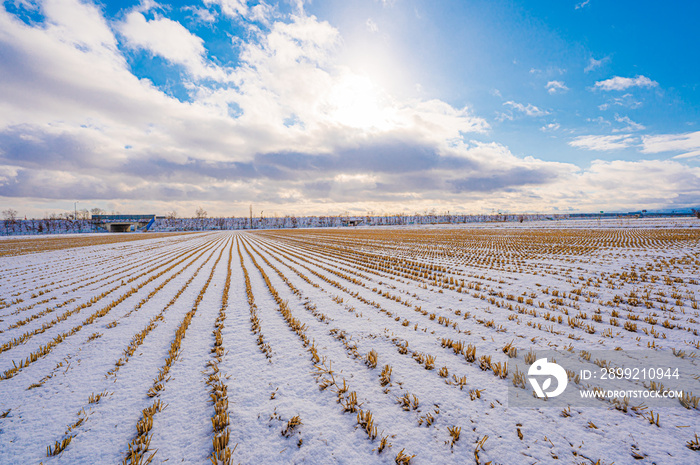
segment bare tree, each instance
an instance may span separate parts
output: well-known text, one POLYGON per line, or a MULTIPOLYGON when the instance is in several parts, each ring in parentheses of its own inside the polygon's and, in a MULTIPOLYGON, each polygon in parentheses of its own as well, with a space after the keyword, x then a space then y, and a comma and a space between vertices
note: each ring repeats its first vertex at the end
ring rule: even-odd
POLYGON ((173 220, 177 218, 177 213, 174 209, 166 214, 166 218, 170 220, 173 220))
POLYGON ((91 215, 100 215, 105 214, 105 211, 102 209, 98 207, 95 207, 90 210, 91 215))
POLYGON ((207 213, 201 206, 199 207, 198 207, 195 213, 196 217, 196 218, 201 219, 207 218, 207 213))
POLYGON ((18 213, 17 211, 11 208, 7 208, 9 209, 3 211, 2 213, 5 219, 6 220, 13 223, 16 221, 18 213))
POLYGON ((694 209, 692 210, 694 214, 696 217, 696 218, 700 219, 700 209, 694 209))

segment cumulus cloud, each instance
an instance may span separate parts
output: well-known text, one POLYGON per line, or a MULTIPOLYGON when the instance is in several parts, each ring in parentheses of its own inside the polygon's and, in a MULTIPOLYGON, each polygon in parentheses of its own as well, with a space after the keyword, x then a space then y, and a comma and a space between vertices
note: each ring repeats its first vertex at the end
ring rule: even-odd
POLYGON ((597 89, 607 91, 621 91, 633 87, 644 87, 649 88, 658 86, 657 82, 652 80, 645 76, 639 75, 634 78, 630 78, 617 76, 606 80, 596 82, 594 88, 597 89))
MULTIPOLYGON (((192 198, 240 198, 241 185, 248 185, 246 197, 261 196, 272 203, 290 198, 270 191, 264 180, 275 179, 285 184, 279 190, 312 196, 298 180, 313 177, 331 186, 363 169, 369 177, 379 174, 377 191, 405 190, 398 178, 392 178, 399 168, 416 175, 426 168, 426 187, 447 166, 466 166, 470 163, 444 152, 468 133, 485 131, 489 125, 466 108, 455 108, 439 99, 397 101, 366 78, 334 63, 332 54, 340 39, 337 29, 314 17, 301 15, 273 23, 261 39, 242 44, 240 66, 227 71, 221 85, 191 84, 192 102, 183 103, 169 97, 145 81, 131 75, 113 34, 95 7, 75 1, 69 5, 73 11, 59 10, 47 20, 56 24, 89 14, 95 24, 89 32, 73 24, 68 27, 43 28, 26 25, 2 10, 0 44, 10 67, 1 69, 3 95, 14 95, 17 99, 4 99, 0 130, 0 162, 9 174, 0 186, 0 196, 31 196, 58 199, 74 188, 69 197, 99 199, 109 195, 127 200, 137 195, 134 186, 145 187, 140 198, 182 201, 192 198), (64 40, 76 28, 81 36, 64 40), (41 83, 41 91, 26 83, 41 83), (103 183, 88 181, 103 178, 103 183)), ((131 46, 145 49, 202 76, 210 66, 201 40, 179 23, 163 17, 147 20, 140 10, 131 12, 116 27, 131 46)), ((228 11, 243 14, 248 11, 227 3, 228 11)), ((310 203, 332 200, 307 197, 310 203)))
POLYGON ((204 59, 206 52, 203 44, 203 40, 192 33, 180 23, 166 18, 158 18, 148 21, 140 11, 132 11, 118 27, 119 31, 126 39, 127 45, 133 48, 146 50, 152 54, 160 56, 172 63, 182 65, 195 77, 211 77, 221 80, 224 76, 224 72, 213 66, 207 66, 204 59))
POLYGON ((569 90, 567 86, 561 81, 554 80, 548 82, 545 87, 547 90, 549 94, 563 93, 569 90))
POLYGON ((596 160, 586 172, 580 174, 574 186, 581 189, 582 197, 587 200, 583 201, 591 206, 608 204, 611 208, 629 209, 644 205, 654 206, 653 208, 667 208, 674 205, 693 206, 700 200, 700 168, 691 168, 678 162, 669 160, 653 160, 625 161, 621 160, 607 161, 596 160))
POLYGON ((600 135, 592 135, 578 136, 569 142, 569 146, 595 151, 605 151, 618 150, 628 148, 636 144, 636 139, 628 134, 623 135, 610 135, 606 136, 600 135))
POLYGON ((31 27, 19 21, 4 10, 0 10, 0 45, 4 59, 4 66, 0 67, 0 86, 3 96, 1 104, 6 111, 0 112, 0 127, 28 123, 44 125, 54 130, 63 126, 85 130, 91 121, 108 119, 129 125, 136 125, 150 120, 157 115, 156 107, 171 113, 177 105, 145 81, 141 81, 128 71, 126 61, 117 48, 117 40, 96 7, 75 1, 62 1, 59 8, 53 8, 54 3, 49 2, 45 5, 46 25, 31 27), (85 18, 88 28, 74 21, 85 18))

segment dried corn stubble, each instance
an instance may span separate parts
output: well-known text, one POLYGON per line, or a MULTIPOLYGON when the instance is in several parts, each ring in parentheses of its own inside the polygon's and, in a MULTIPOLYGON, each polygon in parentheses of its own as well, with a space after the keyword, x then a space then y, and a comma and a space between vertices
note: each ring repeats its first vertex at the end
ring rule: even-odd
POLYGON ((405 453, 405 449, 401 449, 395 458, 395 463, 398 465, 409 465, 411 461, 415 456, 415 454, 413 455, 409 455, 405 453))
POLYGON ((303 425, 303 424, 299 415, 295 415, 287 422, 285 427, 281 432, 282 436, 287 437, 287 438, 294 434, 297 427, 303 425))
POLYGON ((451 437, 451 447, 454 447, 455 443, 460 440, 461 431, 461 427, 453 426, 452 427, 448 427, 448 431, 451 437))
POLYGON ((212 371, 207 372, 206 384, 210 387, 210 397, 214 406, 214 412, 211 420, 213 433, 212 442, 212 452, 210 459, 213 465, 230 465, 233 452, 229 446, 230 432, 228 427, 230 423, 228 411, 229 404, 227 394, 228 388, 222 379, 223 375, 219 372, 219 364, 224 354, 222 331, 225 319, 231 280, 231 270, 233 242, 229 248, 227 274, 222 295, 222 303, 215 323, 214 336, 214 347, 209 351, 214 356, 208 365, 212 371))
POLYGON ((366 362, 367 366, 373 369, 376 368, 378 360, 378 353, 373 349, 366 355, 365 360, 365 364, 366 362))
POLYGON ((388 364, 384 366, 380 375, 380 383, 383 387, 391 383, 391 381, 392 367, 388 364))
POLYGON ((47 457, 59 455, 62 451, 66 449, 71 442, 74 436, 68 436, 60 442, 56 441, 53 447, 49 446, 47 448, 47 457))

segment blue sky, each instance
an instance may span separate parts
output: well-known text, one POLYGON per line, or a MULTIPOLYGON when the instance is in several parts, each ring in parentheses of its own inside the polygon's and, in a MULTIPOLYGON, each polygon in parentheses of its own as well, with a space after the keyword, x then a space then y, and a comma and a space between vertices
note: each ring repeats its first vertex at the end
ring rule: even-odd
POLYGON ((394 0, 246 2, 242 0, 207 0, 200 2, 93 2, 72 0, 4 1, 0 21, 0 203, 30 217, 72 208, 76 200, 83 207, 125 212, 176 212, 187 217, 200 205, 212 215, 246 215, 250 203, 267 214, 412 213, 432 210, 458 212, 612 211, 700 206, 699 38, 695 23, 700 7, 696 2, 567 1, 442 1, 394 0))

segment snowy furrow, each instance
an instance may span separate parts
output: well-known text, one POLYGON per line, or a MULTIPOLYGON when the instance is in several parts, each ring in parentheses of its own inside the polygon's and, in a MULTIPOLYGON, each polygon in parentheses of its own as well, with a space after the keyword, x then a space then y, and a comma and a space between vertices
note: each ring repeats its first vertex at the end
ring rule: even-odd
POLYGON ((176 361, 168 373, 166 385, 157 398, 169 406, 154 418, 153 437, 150 448, 158 451, 158 462, 167 458, 181 458, 187 463, 205 463, 210 455, 212 424, 210 410, 211 400, 203 374, 206 370, 210 357, 212 343, 211 336, 221 303, 223 289, 227 272, 229 250, 233 246, 232 240, 228 239, 219 253, 217 265, 211 275, 211 281, 201 300, 182 340, 182 344, 176 361), (179 441, 175 441, 171 438, 183 438, 179 441))
MULTIPOLYGON (((153 282, 161 278, 163 274, 181 265, 187 256, 183 257, 183 252, 140 273, 110 287, 106 290, 80 305, 74 307, 70 305, 66 310, 47 322, 38 327, 26 329, 22 336, 8 341, 2 346, 4 350, 16 349, 9 354, 21 363, 7 361, 0 369, 5 371, 0 377, 0 381, 13 377, 25 367, 44 356, 65 340, 107 315, 115 308, 122 309, 126 307, 136 299, 135 294, 144 287, 151 285, 156 286, 153 282), (94 311, 84 320, 81 316, 82 310, 89 309, 94 305, 100 309, 94 311), (48 342, 43 338, 37 342, 32 338, 38 334, 50 338, 48 342), (111 298, 111 302, 106 304, 111 298)), ((197 253, 195 248, 190 254, 197 253)))
MULTIPOLYGON (((392 344, 387 344, 372 331, 380 327, 381 323, 365 316, 372 310, 362 311, 362 317, 356 317, 357 313, 345 311, 343 304, 332 300, 332 291, 323 290, 325 282, 320 287, 308 289, 309 285, 289 277, 304 293, 302 302, 319 307, 334 319, 329 325, 324 325, 304 314, 301 308, 295 314, 310 328, 306 331, 315 340, 320 352, 335 353, 332 359, 335 370, 345 376, 353 389, 357 388, 358 398, 364 400, 364 408, 371 410, 379 425, 385 425, 390 433, 400 439, 389 439, 393 446, 393 455, 403 448, 420 455, 421 450, 430 450, 429 456, 441 463, 451 463, 452 449, 443 445, 449 437, 446 427, 454 426, 451 421, 459 422, 459 415, 455 409, 448 419, 443 418, 431 428, 426 427, 428 415, 439 417, 452 402, 439 392, 450 389, 436 374, 434 382, 427 378, 426 370, 409 357, 401 358, 392 344), (398 400, 405 395, 418 394, 419 406, 405 411, 398 400), (384 364, 392 368, 391 382, 383 387, 380 376, 384 364), (371 351, 378 353, 378 364, 373 368, 367 365, 366 354, 371 351), (352 350, 343 349, 344 340, 352 350), (418 427, 418 421, 423 418, 423 428, 418 427)), ((457 403, 468 402, 468 395, 465 390, 457 403)), ((280 280, 279 289, 284 288, 280 278, 274 279, 270 273, 272 282, 280 280)), ((303 307, 300 302, 294 307, 303 307)))
MULTIPOLYGON (((307 335, 314 340, 320 354, 325 353, 330 354, 329 363, 333 363, 336 371, 346 377, 353 390, 357 392, 358 402, 365 402, 367 408, 375 415, 377 409, 384 412, 389 412, 388 418, 392 418, 384 425, 392 425, 387 433, 393 432, 394 428, 400 428, 406 419, 401 416, 393 416, 401 412, 395 398, 385 395, 377 372, 367 365, 360 353, 355 350, 356 342, 352 334, 347 331, 338 329, 357 325, 352 314, 340 309, 328 312, 328 306, 338 307, 336 301, 322 306, 319 313, 334 315, 333 319, 343 315, 350 319, 350 326, 338 325, 339 321, 333 321, 327 324, 310 311, 309 307, 318 307, 319 299, 315 298, 304 297, 303 293, 297 295, 298 299, 291 297, 295 294, 286 281, 276 276, 277 272, 271 265, 264 261, 263 256, 258 255, 266 266, 273 269, 268 275, 273 282, 277 281, 275 287, 280 291, 280 295, 285 295, 289 297, 289 306, 294 309, 293 313, 307 326, 307 335)), ((319 288, 312 288, 316 291, 306 291, 318 294, 319 288)), ((427 438, 415 438, 416 441, 423 441, 427 438)), ((298 289, 302 289, 309 285, 301 285, 298 289)), ((382 415, 377 414, 377 419, 382 415)), ((378 424, 383 425, 380 420, 378 424)))
MULTIPOLYGON (((546 320, 543 322, 535 317, 528 316, 529 314, 521 311, 516 322, 520 325, 521 321, 545 331, 547 342, 565 346, 571 338, 571 334, 576 335, 577 331, 579 336, 574 336, 580 340, 586 339, 583 329, 578 329, 572 328, 574 333, 568 332, 572 330, 566 327, 566 331, 555 329, 556 333, 551 331, 550 328, 554 328, 554 324, 549 324, 546 320), (558 334, 562 337, 552 337, 558 334)), ((505 301, 499 299, 504 305, 492 306, 485 311, 489 312, 488 321, 496 320, 502 322, 499 326, 506 328, 506 331, 496 331, 499 333, 503 333, 507 335, 511 334, 508 328, 513 326, 509 319, 514 317, 512 309, 505 311, 505 304, 508 305, 505 301)), ((438 308, 432 313, 440 315, 440 309, 445 308, 462 307, 465 305, 445 298, 450 294, 450 290, 446 289, 443 296, 435 296, 433 297, 427 296, 421 299, 422 301, 431 300, 435 301, 438 300, 445 303, 432 309, 438 308)), ((465 294, 467 295, 456 295, 460 302, 464 301, 468 304, 467 308, 487 308, 487 306, 475 299, 473 295, 465 294)), ((615 328, 601 321, 596 324, 598 332, 611 331, 615 328)), ((393 277, 389 276, 383 276, 382 278, 385 284, 387 280, 394 280, 395 286, 391 284, 391 288, 402 287, 407 287, 401 283, 395 281, 393 277)), ((417 297, 425 294, 420 288, 416 289, 414 287, 412 296, 417 297)), ((445 315, 443 310, 443 318, 454 318, 454 315, 445 315)), ((314 255, 313 262, 318 263, 321 261, 314 255)), ((638 322, 637 325, 644 326, 644 322, 638 322)), ((460 323, 460 327, 465 327, 464 323, 460 323)), ((410 292, 411 288, 408 287, 409 290, 404 292, 410 292)), ((580 348, 591 348, 591 346, 580 348)), ((381 289, 381 285, 376 286, 381 289)), ((584 341, 582 344, 587 345, 584 341)), ((519 336, 516 332, 515 336, 519 336)), ((508 342, 498 341, 504 343, 508 342)))
POLYGON ((127 257, 138 257, 144 254, 157 252, 166 249, 171 252, 178 248, 177 243, 185 242, 182 240, 174 241, 172 237, 168 240, 162 239, 149 239, 130 243, 118 249, 111 245, 100 246, 83 250, 63 250, 41 254, 41 256, 30 256, 23 259, 26 265, 13 268, 12 263, 18 259, 2 258, 4 273, 0 278, 14 281, 10 289, 14 289, 24 285, 24 293, 33 293, 39 286, 34 285, 36 281, 46 281, 54 276, 67 277, 73 280, 82 277, 77 274, 77 270, 87 270, 87 274, 96 272, 95 265, 106 260, 112 261, 127 257), (80 258, 79 264, 75 260, 76 256, 80 258), (27 276, 20 280, 19 276, 27 276))
MULTIPOLYGON (((74 340, 75 347, 66 347, 71 354, 54 353, 44 365, 49 366, 56 365, 57 359, 62 365, 44 386, 28 391, 37 393, 42 402, 35 406, 13 405, 9 424, 16 428, 10 432, 20 437, 24 436, 27 443, 35 445, 33 453, 46 453, 46 446, 63 437, 67 427, 85 415, 78 413, 85 409, 91 418, 82 427, 87 432, 105 427, 103 409, 111 410, 112 421, 121 421, 120 408, 114 408, 112 396, 118 399, 124 394, 128 400, 133 397, 134 376, 144 378, 143 359, 150 359, 160 345, 161 334, 168 330, 168 326, 176 322, 177 316, 187 305, 180 304, 171 310, 177 314, 164 319, 145 342, 151 344, 142 346, 132 363, 121 367, 119 380, 107 375, 117 360, 124 356, 121 352, 126 341, 124 336, 148 319, 171 295, 171 290, 144 304, 140 317, 120 327, 120 331, 89 341, 74 340), (26 437, 28 424, 34 424, 46 418, 55 420, 49 422, 51 428, 44 428, 41 435, 26 437), (91 394, 97 394, 105 391, 109 394, 96 405, 86 403, 91 394), (58 395, 63 401, 57 404, 53 399, 58 395), (131 365, 141 365, 135 370, 131 369, 131 365), (97 419, 92 417, 93 412, 97 415, 97 419), (119 386, 127 386, 122 391, 119 386)), ((207 260, 201 256, 193 263, 195 269, 203 265, 213 256, 211 251, 207 260)), ((185 274, 172 282, 171 287, 180 285, 189 277, 185 274)), ((180 298, 193 299, 191 290, 180 298)), ((80 442, 84 436, 79 433, 75 441, 80 442)), ((63 453, 80 448, 75 445, 63 453)), ((84 452, 95 454, 95 448, 84 452)), ((145 378, 144 382, 151 383, 151 378, 145 378)), ((8 383, 18 381, 12 378, 8 383)))
MULTIPOLYGON (((72 288, 58 294, 60 297, 69 294, 77 300, 85 298, 89 299, 98 291, 104 290, 108 285, 118 281, 121 281, 146 265, 155 261, 161 261, 166 258, 171 258, 178 255, 187 248, 178 248, 176 249, 165 250, 159 254, 146 255, 146 257, 136 256, 136 260, 129 260, 115 256, 110 261, 112 263, 111 267, 92 265, 95 269, 90 277, 82 276, 83 279, 73 279, 74 275, 68 274, 66 281, 71 281, 60 287, 70 287, 72 288), (88 288, 79 293, 76 291, 86 288, 88 288)), ((16 321, 22 318, 26 318, 26 314, 18 315, 24 312, 23 308, 20 308, 11 313, 16 321)), ((13 322, 13 318, 7 318, 6 321, 13 322)), ((46 293, 54 292, 58 289, 46 293)))
MULTIPOLYGON (((314 375, 314 363, 303 343, 285 321, 262 276, 249 254, 242 245, 246 267, 250 274, 251 284, 259 310, 262 332, 268 337, 272 352, 271 362, 264 367, 261 378, 253 384, 260 390, 252 413, 248 408, 242 409, 249 415, 257 414, 256 418, 247 417, 253 425, 245 431, 253 431, 260 441, 241 441, 233 459, 246 463, 287 463, 303 461, 319 461, 356 463, 367 459, 376 444, 368 443, 364 445, 363 432, 354 430, 355 414, 344 415, 331 388, 321 391, 314 375), (285 437, 282 433, 290 419, 298 414, 303 424, 285 437), (362 443, 350 448, 344 437, 353 436, 362 443)), ((342 368, 335 369, 347 356, 338 350, 336 356, 329 352, 328 361, 341 376, 346 376, 342 368)), ((242 432, 234 426, 232 430, 232 440, 239 442, 237 434, 242 432)), ((234 405, 232 420, 234 424, 240 408, 234 405)), ((233 394, 232 398, 237 405, 237 397, 233 394)), ((292 310, 297 317, 299 312, 292 310)))
MULTIPOLYGON (((171 344, 186 317, 198 304, 202 290, 209 287, 208 278, 214 270, 215 261, 223 253, 223 241, 215 241, 213 249, 208 249, 205 259, 200 259, 193 273, 178 279, 180 290, 164 305, 166 295, 161 298, 161 320, 142 321, 143 328, 136 334, 140 334, 153 323, 152 327, 139 343, 134 354, 128 358, 123 354, 117 354, 110 357, 107 364, 101 367, 104 371, 102 386, 106 385, 108 390, 113 393, 95 412, 86 426, 85 430, 80 432, 74 440, 88 444, 92 441, 105 442, 104 449, 99 451, 99 456, 106 457, 105 461, 111 463, 121 463, 127 453, 129 444, 134 440, 137 431, 135 426, 142 417, 142 409, 152 405, 154 398, 148 396, 154 385, 154 380, 170 356, 171 344)), ((58 456, 66 463, 86 463, 90 461, 90 454, 96 450, 77 445, 69 447, 58 456)), ((157 428, 159 417, 153 417, 153 427, 157 428)), ((138 329, 134 321, 134 330, 138 329)))
MULTIPOLYGON (((68 287, 72 287, 62 292, 58 296, 69 294, 76 300, 88 298, 99 292, 108 285, 129 277, 135 271, 150 263, 163 260, 169 257, 177 256, 187 248, 167 249, 158 255, 138 254, 134 259, 130 257, 113 257, 108 260, 109 266, 102 263, 89 263, 88 268, 92 270, 89 274, 79 275, 75 278, 75 270, 69 282, 61 282, 53 289, 41 289, 40 294, 42 299, 48 298, 59 290, 68 287), (76 292, 81 289, 86 289, 80 293, 76 292)), ((31 309, 31 304, 18 308, 3 319, 11 325, 16 325, 26 319, 38 313, 27 316, 26 311, 31 309)), ((39 296, 31 298, 38 300, 39 296)), ((37 286, 37 289, 45 287, 37 286)), ((25 305, 30 301, 26 300, 25 305)))

